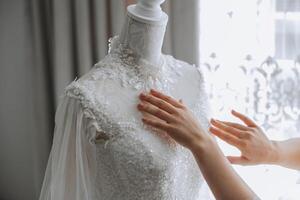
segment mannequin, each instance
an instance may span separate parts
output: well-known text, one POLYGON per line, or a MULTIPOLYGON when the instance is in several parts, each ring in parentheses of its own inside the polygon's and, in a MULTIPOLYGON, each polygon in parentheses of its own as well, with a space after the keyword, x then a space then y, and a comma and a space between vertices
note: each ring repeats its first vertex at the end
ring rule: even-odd
POLYGON ((40 199, 52 200, 57 199, 73 199, 136 200, 140 199, 147 200, 159 200, 188 199, 195 200, 199 198, 199 192, 203 181, 201 173, 193 156, 187 149, 178 145, 172 145, 167 137, 142 123, 141 116, 136 107, 138 103, 138 95, 142 92, 146 92, 153 88, 161 91, 175 98, 180 99, 191 109, 204 126, 208 128, 207 103, 201 73, 196 67, 167 55, 162 54, 161 50, 168 17, 161 9, 160 5, 165 0, 140 0, 136 5, 132 5, 127 8, 127 16, 121 34, 110 41, 110 46, 108 55, 98 63, 86 74, 78 80, 73 81, 66 89, 61 103, 57 109, 56 118, 56 126, 53 144, 40 199))
POLYGON ((161 9, 159 5, 164 1, 160 0, 158 1, 139 1, 137 5, 128 6, 128 13, 122 32, 120 36, 120 42, 124 45, 135 51, 135 54, 139 54, 142 58, 155 65, 159 64, 161 56, 161 50, 165 31, 168 19, 168 17, 161 9), (139 32, 136 31, 135 27, 139 27, 139 32), (150 5, 148 9, 146 9, 146 5, 150 5), (138 41, 145 41, 142 43, 138 41), (144 46, 140 46, 141 43, 144 46))

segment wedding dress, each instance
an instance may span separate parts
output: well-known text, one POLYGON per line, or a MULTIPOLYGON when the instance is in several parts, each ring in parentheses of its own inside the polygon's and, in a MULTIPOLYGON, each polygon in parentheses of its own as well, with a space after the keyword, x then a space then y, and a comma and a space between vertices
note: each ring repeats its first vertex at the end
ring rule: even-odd
POLYGON ((122 45, 117 35, 111 41, 108 55, 83 76, 79 80, 75 80, 67 86, 58 106, 55 117, 55 128, 53 144, 40 197, 41 200, 153 200, 196 200, 200 198, 199 194, 203 181, 202 175, 192 154, 189 150, 177 144, 170 142, 170 138, 161 134, 156 130, 143 124, 141 120, 141 115, 136 108, 139 94, 152 88, 159 90, 177 99, 181 98, 185 104, 189 107, 204 128, 208 130, 208 106, 201 73, 195 66, 176 59, 169 55, 161 55, 157 66, 137 57, 136 52, 122 45))

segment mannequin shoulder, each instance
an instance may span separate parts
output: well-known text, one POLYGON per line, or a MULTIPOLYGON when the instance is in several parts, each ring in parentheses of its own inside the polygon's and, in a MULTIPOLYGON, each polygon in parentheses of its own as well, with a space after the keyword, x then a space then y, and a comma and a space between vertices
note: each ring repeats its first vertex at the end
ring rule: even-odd
POLYGON ((105 86, 110 85, 108 80, 113 80, 116 72, 112 69, 112 67, 107 65, 105 62, 105 58, 101 61, 93 66, 88 72, 83 75, 78 79, 77 78, 68 85, 65 89, 65 93, 72 97, 79 98, 92 98, 96 93, 101 94, 105 92, 106 90, 105 86))
POLYGON ((194 81, 198 82, 201 86, 204 85, 204 78, 201 69, 194 64, 190 64, 184 61, 177 59, 172 56, 168 55, 165 55, 165 57, 166 61, 171 68, 182 78, 180 79, 185 79, 189 81, 194 81))
POLYGON ((65 89, 65 95, 75 99, 80 100, 81 104, 85 107, 98 108, 102 107, 110 102, 113 97, 126 91, 122 86, 119 75, 117 70, 112 70, 114 69, 108 68, 111 66, 96 66, 98 67, 93 67, 90 71, 85 74, 78 79, 76 79, 69 84, 65 89))

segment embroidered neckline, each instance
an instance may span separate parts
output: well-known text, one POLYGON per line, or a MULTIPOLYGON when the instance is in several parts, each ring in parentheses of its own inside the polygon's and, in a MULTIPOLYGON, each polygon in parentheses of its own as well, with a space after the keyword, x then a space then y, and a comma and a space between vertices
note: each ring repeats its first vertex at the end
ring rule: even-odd
POLYGON ((177 77, 181 75, 176 67, 169 64, 166 60, 170 56, 162 55, 161 58, 161 63, 159 66, 155 66, 143 59, 141 59, 136 55, 129 49, 124 47, 119 41, 119 37, 117 36, 110 39, 109 52, 107 56, 101 61, 95 65, 95 71, 92 76, 94 80, 104 79, 106 78, 120 81, 122 87, 130 87, 136 90, 142 90, 147 91, 151 88, 162 90, 168 94, 170 94, 171 87, 174 83, 177 77))
POLYGON ((126 65, 136 68, 141 73, 145 75, 145 76, 160 77, 163 75, 162 69, 164 68, 165 62, 163 55, 162 54, 160 58, 160 62, 157 66, 140 57, 138 54, 134 53, 134 51, 127 47, 123 45, 120 41, 119 36, 115 36, 109 39, 109 47, 108 54, 112 56, 114 58, 119 60, 125 64, 126 65))

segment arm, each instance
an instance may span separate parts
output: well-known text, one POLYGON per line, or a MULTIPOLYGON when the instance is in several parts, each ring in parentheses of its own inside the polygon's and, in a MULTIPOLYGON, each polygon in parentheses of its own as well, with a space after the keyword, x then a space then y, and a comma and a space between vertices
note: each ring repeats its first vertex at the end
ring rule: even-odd
POLYGON ((163 131, 178 143, 191 150, 203 175, 212 191, 214 195, 217 199, 225 199, 238 200, 242 199, 249 200, 254 199, 256 196, 235 172, 228 161, 224 156, 216 143, 210 134, 203 130, 191 113, 184 104, 165 95, 157 91, 151 90, 150 94, 141 94, 140 97, 141 101, 138 106, 138 109, 143 113, 143 122, 160 130, 163 131))
POLYGON ((212 133, 229 144, 233 145, 238 148, 241 152, 241 156, 237 157, 229 156, 228 159, 231 163, 236 164, 245 165, 268 164, 275 164, 294 169, 300 169, 300 138, 296 139, 291 139, 284 141, 275 141, 269 140, 261 128, 253 121, 246 116, 236 111, 232 111, 233 115, 243 121, 245 125, 229 122, 216 120, 212 120, 211 122, 213 126, 212 129, 212 133), (235 140, 239 142, 236 143, 232 142, 235 140))
POLYGON ((291 139, 283 141, 278 141, 276 142, 274 141, 275 148, 278 156, 274 163, 275 163, 282 166, 294 169, 300 170, 300 138, 294 138, 296 139, 291 139))
POLYGON ((201 145, 199 140, 199 145, 193 148, 192 149, 193 154, 197 161, 199 167, 203 175, 214 195, 216 199, 223 199, 228 200, 226 199, 236 200, 243 199, 247 200, 254 199, 255 195, 251 190, 233 169, 228 161, 224 156, 213 139, 205 144, 208 146, 201 145))

